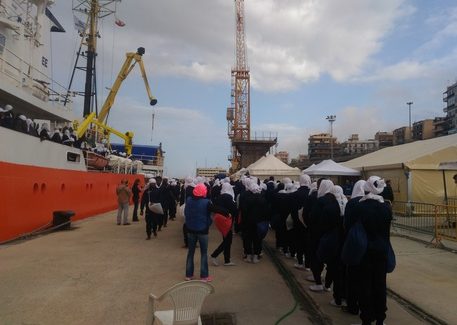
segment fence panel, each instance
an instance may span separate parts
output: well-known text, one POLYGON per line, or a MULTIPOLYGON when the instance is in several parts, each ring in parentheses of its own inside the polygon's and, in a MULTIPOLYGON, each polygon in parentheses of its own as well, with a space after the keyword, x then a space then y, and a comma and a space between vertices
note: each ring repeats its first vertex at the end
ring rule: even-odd
POLYGON ((433 235, 435 232, 435 220, 436 206, 432 204, 416 202, 410 202, 394 201, 392 206, 394 219, 392 222, 395 227, 401 228, 425 234, 433 235))
POLYGON ((442 238, 450 240, 457 241, 457 206, 451 205, 437 205, 436 222, 436 233, 435 237, 439 240, 442 238))

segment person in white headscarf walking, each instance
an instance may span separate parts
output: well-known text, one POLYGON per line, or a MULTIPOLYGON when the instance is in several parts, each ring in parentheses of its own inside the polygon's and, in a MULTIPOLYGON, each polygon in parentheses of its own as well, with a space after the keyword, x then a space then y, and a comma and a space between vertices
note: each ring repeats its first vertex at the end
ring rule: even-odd
POLYGON ((269 219, 269 212, 268 205, 264 197, 261 193, 261 188, 257 183, 256 179, 251 179, 246 182, 246 191, 242 197, 240 198, 239 207, 241 214, 241 228, 243 240, 244 253, 245 255, 244 260, 245 262, 258 263, 261 249, 262 240, 257 230, 257 224, 262 221, 269 219))
MULTIPOLYGON (((214 205, 223 211, 222 215, 226 218, 229 218, 231 221, 236 220, 238 212, 236 204, 234 200, 234 193, 232 185, 229 183, 223 183, 221 189, 220 193, 213 202, 214 205)), ((215 249, 211 255, 213 265, 218 266, 217 258, 222 251, 224 255, 224 266, 233 266, 236 264, 231 261, 231 247, 233 235, 231 228, 223 238, 222 243, 215 249)))
POLYGON ((392 213, 390 205, 380 196, 385 186, 384 180, 377 176, 371 176, 367 181, 364 186, 365 195, 360 199, 358 206, 355 212, 356 219, 360 221, 364 228, 367 236, 368 243, 366 252, 360 263, 360 294, 359 296, 360 316, 363 325, 367 325, 375 321, 377 325, 382 325, 386 317, 387 306, 386 305, 386 290, 387 256, 390 245, 390 229, 392 217, 392 213))
MULTIPOLYGON (((345 278, 346 282, 346 297, 347 307, 343 306, 343 311, 356 315, 359 315, 359 291, 360 269, 359 265, 347 265, 345 278)), ((358 180, 355 184, 352 190, 351 199, 346 203, 345 212, 343 220, 343 243, 347 235, 349 230, 356 221, 355 218, 355 212, 360 199, 364 196, 364 186, 366 182, 365 180, 358 180)))
POLYGON ((314 247, 317 257, 311 267, 313 275, 316 284, 310 286, 311 291, 321 292, 324 290, 324 286, 322 285, 321 274, 323 267, 323 263, 327 263, 332 260, 337 254, 337 247, 335 247, 335 240, 338 241, 338 234, 337 230, 338 226, 338 221, 341 220, 339 204, 332 192, 334 186, 333 182, 327 179, 325 179, 320 182, 317 193, 318 201, 313 208, 313 212, 314 218, 317 218, 315 225, 315 229, 313 229, 314 247), (330 240, 324 240, 328 238, 330 240))
POLYGON ((293 193, 295 206, 297 208, 292 210, 297 212, 292 214, 294 222, 293 238, 296 251, 297 264, 295 263, 294 267, 299 269, 308 268, 310 267, 310 262, 309 251, 307 248, 308 234, 306 222, 304 217, 306 213, 305 211, 308 207, 308 202, 311 180, 309 176, 305 174, 301 174, 299 180, 300 187, 293 193))

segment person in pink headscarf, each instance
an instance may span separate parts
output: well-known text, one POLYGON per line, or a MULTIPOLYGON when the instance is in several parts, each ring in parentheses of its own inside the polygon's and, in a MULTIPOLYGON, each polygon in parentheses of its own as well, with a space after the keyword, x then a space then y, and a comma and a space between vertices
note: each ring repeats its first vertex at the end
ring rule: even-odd
POLYGON ((207 188, 204 183, 199 183, 194 188, 191 196, 187 198, 184 213, 187 232, 188 244, 188 252, 186 262, 186 273, 185 280, 192 280, 194 277, 194 255, 197 242, 199 243, 201 256, 200 271, 200 280, 208 282, 212 281, 212 277, 209 276, 207 251, 208 247, 208 236, 209 228, 212 222, 211 216, 211 212, 220 212, 217 208, 216 209, 208 198, 207 200, 207 188))

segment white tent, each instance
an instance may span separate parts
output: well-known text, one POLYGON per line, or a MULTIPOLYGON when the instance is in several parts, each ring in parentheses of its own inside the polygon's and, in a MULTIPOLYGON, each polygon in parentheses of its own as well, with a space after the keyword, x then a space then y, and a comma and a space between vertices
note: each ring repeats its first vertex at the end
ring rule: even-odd
POLYGON ((342 164, 348 167, 357 169, 362 171, 365 178, 374 175, 391 180, 391 186, 392 186, 396 201, 409 201, 433 203, 442 203, 447 194, 445 187, 453 197, 457 192, 457 185, 454 183, 453 178, 457 171, 457 165, 451 162, 456 162, 457 152, 457 133, 452 135, 444 136, 385 148, 354 159, 342 164), (442 186, 444 181, 447 186, 442 186))
POLYGON ((307 174, 313 170, 315 168, 316 164, 313 163, 312 165, 302 171, 303 174, 307 174))
POLYGON ((254 176, 263 179, 267 178, 270 176, 274 176, 275 178, 288 177, 294 180, 298 180, 301 173, 300 169, 291 167, 286 164, 274 156, 270 154, 261 158, 246 168, 251 176, 254 176))
POLYGON ((313 167, 312 166, 303 172, 311 176, 360 176, 360 171, 346 167, 333 161, 329 159, 330 160, 324 160, 318 164, 313 167))

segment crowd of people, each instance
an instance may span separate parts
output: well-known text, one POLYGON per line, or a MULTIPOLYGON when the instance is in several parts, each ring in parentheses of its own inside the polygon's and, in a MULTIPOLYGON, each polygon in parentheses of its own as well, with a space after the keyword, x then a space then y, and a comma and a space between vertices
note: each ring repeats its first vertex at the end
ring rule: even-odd
POLYGON ((56 126, 51 130, 49 123, 45 122, 38 123, 24 114, 14 113, 13 106, 9 105, 5 105, 5 107, 0 107, 0 126, 7 128, 39 138, 42 142, 46 140, 81 149, 94 152, 103 156, 114 155, 126 158, 127 154, 123 152, 118 152, 115 150, 110 150, 107 146, 106 139, 101 139, 101 142, 96 142, 95 139, 90 132, 86 132, 86 134, 78 138, 76 131, 72 126, 64 122, 62 125, 56 126))
MULTIPOLYGON (((352 187, 350 196, 345 195, 343 188, 324 178, 313 182, 308 175, 302 174, 297 183, 287 178, 277 182, 273 177, 263 181, 245 174, 237 181, 226 178, 209 181, 202 177, 186 178, 181 185, 178 180, 158 177, 150 178, 144 189, 139 188, 139 180, 132 186, 135 207, 132 220, 138 221, 137 212, 139 206, 140 215, 145 215, 147 240, 167 226, 168 219, 175 220, 178 209, 182 210, 184 216, 183 235, 184 245, 188 250, 185 272, 185 280, 194 279, 194 254, 198 243, 201 255, 200 264, 200 280, 211 282, 208 265, 208 233, 213 222, 222 235, 222 241, 210 255, 213 266, 219 266, 218 256, 223 253, 225 266, 234 266, 231 256, 231 245, 234 234, 239 234, 243 242, 243 260, 248 263, 260 263, 262 256, 262 241, 270 228, 275 234, 276 249, 287 258, 295 259, 294 267, 310 273, 305 279, 314 283, 308 288, 314 292, 333 292, 333 298, 330 303, 346 312, 360 316, 363 325, 370 324, 382 325, 386 315, 386 274, 392 271, 392 248, 390 242, 390 224, 392 219, 391 202, 393 198, 392 190, 380 177, 372 176, 366 180, 359 180, 352 187), (354 246, 354 239, 360 241, 360 228, 363 232, 361 247, 354 246), (325 279, 321 275, 325 267, 325 279)), ((121 221, 119 210, 118 225, 121 221)))

